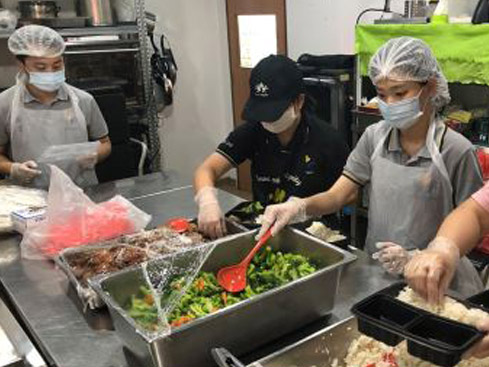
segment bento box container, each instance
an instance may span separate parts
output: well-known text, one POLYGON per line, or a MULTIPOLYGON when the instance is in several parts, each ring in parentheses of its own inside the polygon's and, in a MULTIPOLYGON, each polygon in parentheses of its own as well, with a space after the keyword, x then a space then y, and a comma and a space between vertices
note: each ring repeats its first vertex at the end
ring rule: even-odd
MULTIPOLYGON (((395 298, 407 284, 400 282, 386 288, 353 305, 351 312, 358 318, 358 330, 366 335, 393 347, 407 339, 409 353, 426 361, 445 367, 453 367, 461 360, 463 353, 483 337, 484 333, 471 326, 437 316, 428 312, 400 301, 395 298)), ((478 307, 468 302, 456 299, 469 307, 478 307)))
POLYGON ((431 315, 425 315, 407 328, 408 336, 408 351, 411 355, 440 366, 451 367, 456 365, 461 359, 463 354, 476 342, 484 335, 473 327, 443 318, 431 315))
POLYGON ((423 314, 413 307, 399 301, 388 296, 380 294, 376 296, 368 298, 367 300, 356 305, 352 312, 358 316, 358 328, 362 333, 391 346, 396 346, 403 340, 402 331, 415 320, 419 319, 423 314))
MULTIPOLYGON (((75 275, 73 269, 70 265, 69 257, 84 254, 95 249, 109 249, 122 245, 117 243, 117 239, 97 244, 83 246, 74 248, 69 248, 62 251, 59 256, 55 258, 55 262, 60 269, 67 275, 69 281, 76 291, 77 295, 85 309, 87 308, 94 309, 101 308, 106 305, 103 301, 92 288, 89 284, 82 284, 75 275)), ((226 220, 226 228, 228 236, 246 232, 246 228, 236 223, 226 220)), ((139 265, 133 265, 128 267, 129 270, 136 267, 139 265)), ((196 220, 191 220, 191 222, 196 222, 196 220)), ((132 235, 126 235, 130 237, 132 235)), ((112 273, 117 273, 117 271, 112 273)))
MULTIPOLYGON (((210 350, 217 345, 227 348, 240 355, 251 351, 294 330, 330 313, 333 308, 342 268, 347 264, 355 260, 355 256, 339 248, 322 242, 295 229, 286 229, 267 243, 272 249, 286 252, 302 254, 313 260, 320 269, 315 273, 231 306, 174 329, 168 336, 151 337, 131 319, 123 308, 129 302, 131 295, 137 293, 141 285, 145 284, 141 268, 128 270, 115 274, 92 279, 90 282, 108 306, 116 330, 133 357, 141 365, 159 367, 198 367, 214 366, 210 350)), ((214 243, 215 247, 203 265, 202 270, 215 272, 224 266, 238 263, 255 244, 256 230, 232 237, 228 240, 224 239, 214 243)))

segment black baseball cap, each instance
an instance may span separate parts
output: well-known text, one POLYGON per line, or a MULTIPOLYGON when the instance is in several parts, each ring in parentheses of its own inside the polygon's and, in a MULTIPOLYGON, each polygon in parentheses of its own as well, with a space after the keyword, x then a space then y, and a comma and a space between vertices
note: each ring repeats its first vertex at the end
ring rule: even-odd
POLYGON ((295 62, 287 57, 282 55, 271 55, 261 60, 251 71, 250 82, 250 96, 244 107, 242 116, 244 120, 251 121, 259 121, 272 122, 278 120, 295 98, 305 91, 302 73, 295 62))

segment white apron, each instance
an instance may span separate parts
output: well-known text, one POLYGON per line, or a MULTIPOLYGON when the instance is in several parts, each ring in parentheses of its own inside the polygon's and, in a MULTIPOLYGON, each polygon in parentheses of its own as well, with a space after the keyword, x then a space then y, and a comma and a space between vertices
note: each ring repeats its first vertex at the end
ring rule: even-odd
MULTIPOLYGON (((19 76, 12 104, 10 125, 11 129, 11 143, 12 161, 17 162, 24 162, 30 160, 36 161, 49 146, 57 145, 89 142, 86 120, 79 106, 79 99, 72 87, 65 83, 61 86, 67 91, 71 104, 71 108, 60 110, 45 109, 41 110, 26 108, 24 102, 25 84, 19 76)), ((99 183, 93 169, 87 169, 70 178, 78 185, 83 187, 99 183)))
MULTIPOLYGON (((366 242, 366 250, 371 254, 378 250, 374 247, 376 243, 389 241, 399 244, 407 250, 424 249, 435 236, 445 217, 454 209, 453 196, 453 189, 448 172, 436 143, 435 134, 437 122, 432 122, 427 134, 426 145, 433 163, 428 167, 413 167, 396 164, 383 156, 383 148, 392 129, 387 127, 387 123, 383 121, 384 127, 381 131, 385 131, 374 151, 371 158, 371 165, 372 173, 370 189, 368 232, 366 242)), ((463 296, 469 296, 483 290, 482 282, 475 269, 468 259, 463 257, 450 288, 463 296)))

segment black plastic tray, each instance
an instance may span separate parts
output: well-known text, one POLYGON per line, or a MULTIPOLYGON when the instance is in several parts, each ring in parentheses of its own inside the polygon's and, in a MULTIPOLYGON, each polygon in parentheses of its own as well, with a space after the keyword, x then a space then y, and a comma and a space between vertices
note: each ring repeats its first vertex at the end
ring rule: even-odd
POLYGON ((230 210, 224 216, 229 220, 233 222, 234 220, 230 218, 231 216, 235 217, 239 220, 236 223, 250 230, 255 229, 260 227, 261 225, 256 223, 255 221, 258 216, 264 212, 258 213, 250 213, 250 214, 243 212, 243 209, 253 203, 252 201, 246 201, 239 204, 230 210))
MULTIPOLYGON (((256 218, 264 212, 247 214, 241 211, 252 203, 252 201, 246 201, 239 204, 230 210, 225 215, 225 217, 232 222, 235 221, 229 217, 231 216, 236 217, 239 221, 234 222, 247 229, 252 230, 260 227, 261 225, 255 222, 256 218)), ((330 243, 345 250, 349 250, 348 246, 350 245, 351 241, 349 237, 345 234, 343 232, 342 228, 340 228, 339 221, 331 216, 328 216, 292 225, 292 227, 304 232, 309 233, 305 230, 311 225, 313 221, 319 221, 334 230, 338 230, 347 237, 345 240, 337 241, 330 243)))
MULTIPOLYGON (((460 361, 463 354, 473 345, 483 337, 484 333, 471 326, 440 317, 423 310, 402 302, 396 299, 401 290, 405 287, 406 283, 400 282, 392 285, 378 292, 355 304, 351 309, 352 313, 357 317, 359 331, 390 346, 395 346, 405 339, 407 339, 409 353, 426 361, 445 367, 453 367, 460 361)), ((469 307, 477 309, 478 305, 468 301, 456 300, 469 307)))
POLYGON ((486 290, 467 299, 467 301, 474 305, 475 305, 480 308, 489 313, 489 290, 486 290))
POLYGON ((313 235, 306 231, 306 230, 314 221, 318 221, 322 223, 333 230, 339 230, 342 235, 346 236, 346 239, 340 241, 330 242, 331 244, 341 248, 345 250, 351 251, 348 246, 351 244, 351 240, 347 234, 343 233, 343 229, 340 226, 338 219, 334 219, 330 216, 309 220, 305 222, 292 225, 292 227, 304 232, 310 235, 313 235))

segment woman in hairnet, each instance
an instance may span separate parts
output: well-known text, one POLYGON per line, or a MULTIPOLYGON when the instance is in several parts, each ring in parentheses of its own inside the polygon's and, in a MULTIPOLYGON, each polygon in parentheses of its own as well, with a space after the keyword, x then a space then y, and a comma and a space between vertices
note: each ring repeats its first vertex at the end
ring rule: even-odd
MULTIPOLYGON (((292 198, 286 203, 267 207, 259 237, 271 226, 273 235, 287 224, 303 221, 309 217, 335 212, 355 200, 359 189, 369 183, 369 219, 365 250, 381 261, 388 272, 402 274, 404 267, 414 250, 425 248, 434 237, 439 226, 450 211, 482 186, 482 176, 472 144, 460 134, 448 128, 438 116, 438 112, 449 103, 450 98, 447 83, 430 48, 421 40, 406 37, 389 40, 373 57, 369 66, 369 75, 378 92, 379 108, 385 120, 367 128, 348 160, 342 175, 329 191, 304 199, 292 198)), ((483 288, 475 269, 465 257, 460 264, 452 287, 464 294, 472 294, 483 288)))
POLYGON ((87 93, 65 83, 65 74, 63 56, 65 45, 63 38, 55 31, 47 27, 36 25, 29 25, 18 29, 11 35, 8 41, 9 50, 15 55, 19 63, 20 72, 18 73, 16 85, 0 94, 0 174, 9 175, 12 180, 27 185, 42 173, 36 161, 46 149, 52 146, 100 141, 95 152, 77 157, 75 164, 78 164, 77 177, 72 177, 78 185, 85 186, 98 183, 94 168, 96 164, 104 159, 110 154, 111 146, 105 121, 93 97, 87 93))

